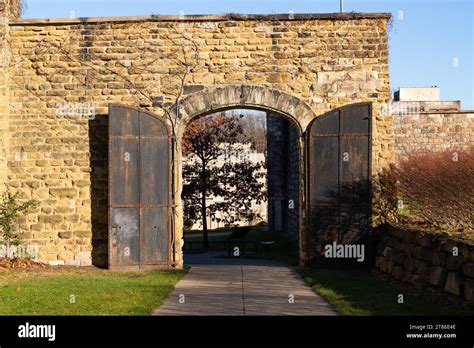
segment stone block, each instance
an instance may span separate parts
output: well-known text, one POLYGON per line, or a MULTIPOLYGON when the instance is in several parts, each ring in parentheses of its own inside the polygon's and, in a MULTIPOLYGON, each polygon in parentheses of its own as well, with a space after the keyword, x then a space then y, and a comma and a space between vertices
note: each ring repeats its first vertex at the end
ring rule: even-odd
POLYGON ((446 268, 451 271, 459 271, 461 270, 464 263, 464 259, 463 256, 459 255, 458 256, 448 255, 446 261, 446 268))
POLYGON ((420 275, 415 274, 411 273, 405 273, 402 279, 402 281, 412 285, 418 288, 422 287, 422 281, 420 275))
POLYGON ((426 261, 418 260, 420 259, 415 259, 414 265, 414 269, 415 273, 416 273, 420 275, 424 273, 428 267, 428 263, 426 261))
POLYGON ((453 253, 453 248, 458 246, 457 242, 451 239, 447 239, 445 240, 440 242, 439 247, 440 250, 448 253, 451 254, 453 253))
POLYGON ((403 265, 406 258, 406 255, 404 253, 400 252, 398 253, 397 253, 393 256, 393 260, 396 264, 403 265))
POLYGON ((447 254, 440 252, 434 252, 432 261, 434 266, 445 266, 446 262, 447 254))
POLYGON ((72 266, 81 266, 81 261, 79 260, 65 260, 64 263, 65 265, 72 266))
POLYGON ((425 247, 419 246, 418 246, 414 248, 414 253, 413 253, 415 257, 422 260, 431 262, 433 253, 430 249, 425 247))
POLYGON ((396 279, 397 280, 401 281, 404 273, 404 271, 402 267, 398 265, 394 265, 391 273, 392 277, 396 279))
POLYGON ((64 265, 65 263, 65 261, 61 260, 52 260, 47 262, 49 263, 47 264, 54 266, 64 265))
POLYGON ((417 244, 421 245, 421 246, 429 248, 432 244, 432 240, 430 236, 426 234, 422 236, 417 240, 417 244))
POLYGON ((410 244, 411 244, 415 243, 419 236, 417 232, 416 231, 408 230, 406 230, 403 239, 405 243, 410 244))
POLYGON ((471 262, 464 264, 464 265, 462 269, 464 276, 474 278, 474 263, 472 262, 471 262))
POLYGON ((76 260, 87 261, 91 259, 91 253, 88 251, 80 251, 82 252, 77 252, 74 256, 74 260, 76 260))
POLYGON ((464 279, 460 274, 459 272, 449 272, 445 285, 444 289, 447 293, 448 292, 457 296, 461 296, 463 293, 464 279))
POLYGON ((49 191, 51 196, 53 197, 62 198, 75 198, 77 195, 77 189, 73 188, 51 188, 49 191))
POLYGON ((383 256, 388 260, 392 260, 393 258, 394 253, 394 249, 390 247, 386 246, 383 252, 383 256))
POLYGON ((415 262, 415 259, 410 257, 406 257, 403 263, 404 268, 408 271, 411 272, 413 271, 415 262))
POLYGON ((474 303, 474 279, 466 279, 464 285, 464 298, 469 301, 469 302, 474 303))
POLYGON ((403 243, 401 247, 401 249, 406 255, 411 256, 412 256, 415 246, 415 244, 403 243))
POLYGON ((430 273, 430 277, 429 282, 433 285, 437 286, 438 287, 444 287, 448 273, 448 271, 444 268, 437 266, 433 266, 435 267, 431 267, 430 273))

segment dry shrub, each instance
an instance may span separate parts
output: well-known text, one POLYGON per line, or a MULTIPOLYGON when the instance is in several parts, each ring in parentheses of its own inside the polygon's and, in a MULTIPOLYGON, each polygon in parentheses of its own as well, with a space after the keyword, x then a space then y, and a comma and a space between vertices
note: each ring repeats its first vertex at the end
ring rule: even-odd
POLYGON ((397 169, 394 164, 390 164, 389 167, 383 168, 374 178, 372 184, 372 192, 373 196, 372 201, 373 222, 375 226, 390 222, 398 222, 399 217, 398 214, 397 180, 397 169))
POLYGON ((455 229, 473 231, 474 225, 474 146, 467 150, 452 150, 436 153, 410 156, 398 165, 396 171, 396 176, 398 180, 398 190, 399 196, 408 207, 409 211, 421 217, 431 226, 441 228, 446 227, 455 229))

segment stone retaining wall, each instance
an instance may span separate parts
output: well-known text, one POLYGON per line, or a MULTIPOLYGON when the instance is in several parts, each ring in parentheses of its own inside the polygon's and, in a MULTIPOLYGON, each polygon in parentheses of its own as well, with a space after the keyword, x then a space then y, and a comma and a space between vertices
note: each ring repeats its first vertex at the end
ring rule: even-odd
POLYGON ((377 247, 376 268, 398 280, 415 286, 419 288, 430 287, 435 287, 457 296, 463 297, 469 301, 474 302, 474 242, 464 241, 443 235, 403 229, 391 226, 386 226, 381 233, 381 239, 377 247))

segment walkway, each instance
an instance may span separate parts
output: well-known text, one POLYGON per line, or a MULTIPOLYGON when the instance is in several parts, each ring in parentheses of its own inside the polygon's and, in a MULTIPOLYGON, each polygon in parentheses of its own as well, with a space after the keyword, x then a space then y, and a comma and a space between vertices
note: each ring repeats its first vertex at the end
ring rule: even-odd
POLYGON ((206 254, 188 256, 186 262, 191 265, 190 271, 177 285, 175 289, 166 301, 152 315, 233 315, 237 316, 266 315, 337 315, 330 305, 310 288, 293 269, 283 264, 272 261, 261 260, 213 258, 206 254))

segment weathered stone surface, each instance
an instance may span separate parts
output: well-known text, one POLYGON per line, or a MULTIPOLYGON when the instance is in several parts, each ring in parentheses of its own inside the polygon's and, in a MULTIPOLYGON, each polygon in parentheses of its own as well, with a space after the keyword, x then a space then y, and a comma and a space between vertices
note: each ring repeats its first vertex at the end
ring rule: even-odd
POLYGON ((451 271, 458 271, 462 269, 462 266, 464 262, 464 260, 463 256, 459 255, 458 256, 448 255, 446 261, 446 268, 451 271))
POLYGON ((399 241, 394 238, 391 232, 384 234, 382 230, 380 243, 377 249, 377 258, 376 267, 385 272, 390 273, 393 278, 399 280, 400 276, 399 264, 403 259, 403 273, 400 281, 411 284, 418 288, 431 287, 443 288, 447 292, 459 296, 463 296, 467 299, 472 299, 474 275, 474 263, 469 260, 472 245, 470 241, 453 240, 441 234, 433 234, 428 237, 425 232, 419 232, 419 238, 413 238, 407 230, 404 241, 399 241), (413 241, 418 245, 413 250, 413 257, 408 256, 405 252, 414 246, 413 241), (386 255, 391 257, 390 266, 388 259, 383 255, 388 246, 389 250, 386 255), (459 256, 454 256, 452 252, 454 247, 458 248, 459 256))
POLYGON ((447 240, 443 240, 440 244, 440 250, 444 251, 450 254, 453 254, 453 249, 454 247, 458 247, 458 242, 451 239, 445 239, 447 240))
POLYGON ((402 267, 398 265, 394 265, 392 270, 391 275, 397 280, 402 280, 403 274, 404 272, 402 267))
POLYGON ((445 266, 446 262, 447 254, 439 252, 434 252, 433 255, 433 265, 438 266, 445 266))
POLYGON ((405 269, 410 272, 412 272, 414 268, 415 263, 415 259, 410 257, 406 257, 403 264, 405 269))
POLYGON ((429 261, 431 262, 433 253, 430 249, 426 247, 419 246, 414 248, 414 253, 413 253, 415 257, 422 260, 429 261))
POLYGON ((424 113, 414 112, 401 115, 394 115, 393 119, 396 138, 395 146, 396 160, 397 162, 404 158, 410 153, 414 152, 423 153, 431 153, 456 148, 469 148, 472 144, 472 133, 474 129, 474 118, 470 115, 463 113, 433 111, 424 113))
POLYGON ((469 302, 474 303, 474 279, 466 279, 464 285, 464 298, 469 301, 469 302))
POLYGON ((464 280, 462 276, 461 276, 459 272, 449 272, 445 285, 445 291, 458 296, 461 296, 463 291, 464 280))
POLYGON ((428 268, 428 264, 426 261, 418 260, 420 259, 415 259, 414 266, 414 270, 416 274, 422 275, 428 268))
POLYGON ((430 247, 432 242, 431 243, 431 239, 429 235, 426 234, 422 236, 417 240, 417 244, 418 244, 424 247, 430 247))
POLYGON ((402 281, 410 284, 418 288, 421 288, 423 283, 421 280, 421 279, 420 275, 415 274, 411 273, 405 273, 403 279, 402 277, 402 281))
POLYGON ((51 196, 61 198, 76 198, 77 196, 77 189, 73 188, 51 188, 50 191, 51 196))
POLYGON ((433 285, 437 286, 438 287, 444 287, 448 273, 448 271, 444 268, 437 266, 431 268, 430 274, 430 278, 429 282, 433 285))
POLYGON ((386 247, 384 251, 383 250, 383 255, 386 259, 391 260, 393 259, 394 249, 390 247, 386 247))
POLYGON ((464 265, 462 269, 463 270, 463 274, 468 277, 474 278, 474 263, 472 262, 464 264, 464 265))
POLYGON ((415 244, 413 244, 403 243, 401 246, 401 250, 408 256, 412 256, 413 255, 414 247, 415 249, 415 244))
POLYGON ((406 255, 402 252, 397 252, 393 257, 393 261, 396 263, 400 265, 404 264, 404 263, 406 259, 406 255))

